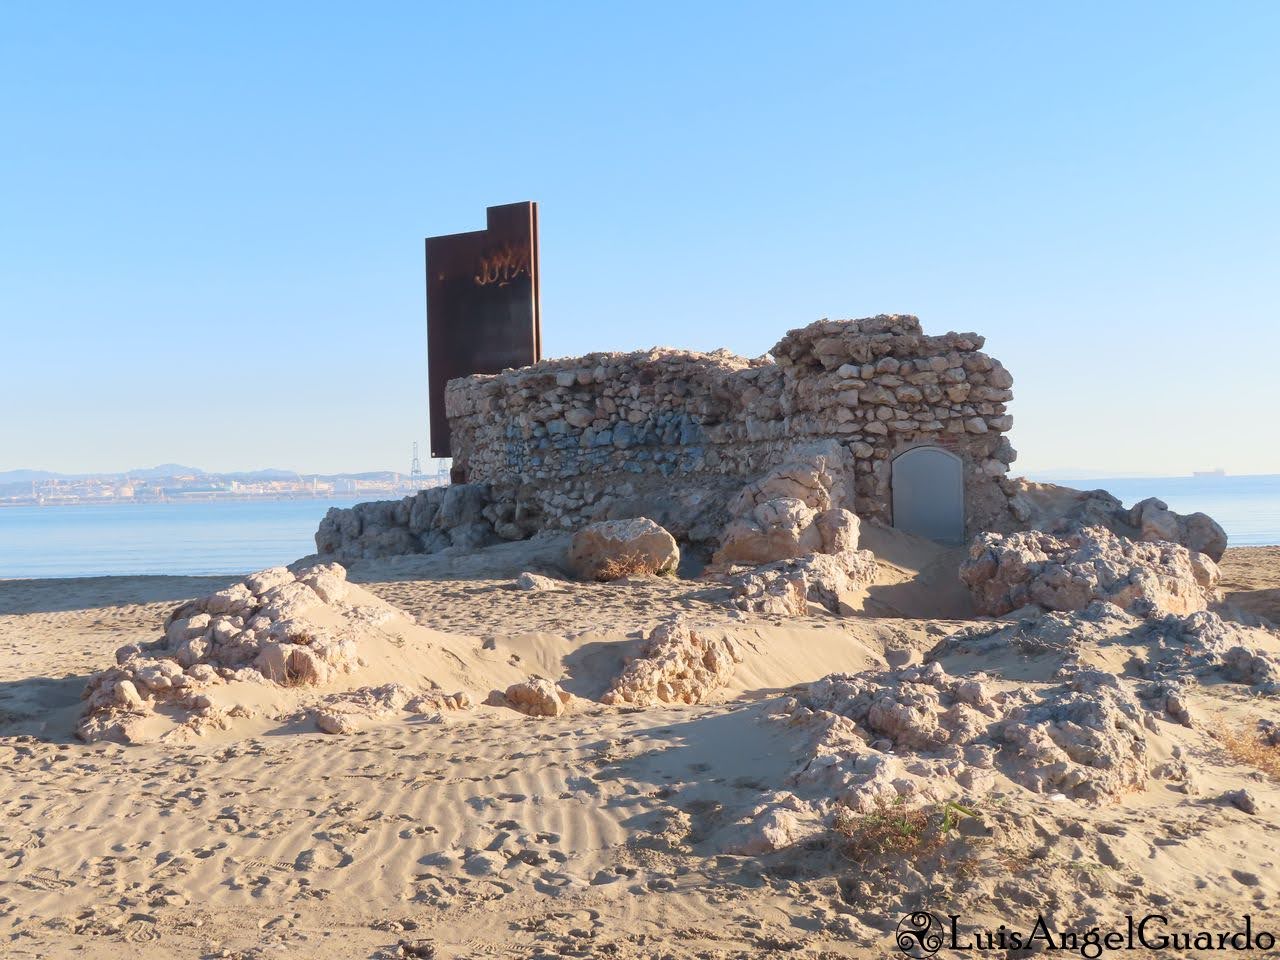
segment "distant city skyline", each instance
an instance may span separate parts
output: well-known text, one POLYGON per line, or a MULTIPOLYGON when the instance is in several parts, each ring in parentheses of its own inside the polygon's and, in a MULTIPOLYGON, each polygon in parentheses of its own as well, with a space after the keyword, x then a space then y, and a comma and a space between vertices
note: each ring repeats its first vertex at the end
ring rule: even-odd
MULTIPOLYGON (((219 476, 268 479, 287 477, 358 477, 394 473, 409 475, 411 464, 400 470, 393 469, 362 470, 327 472, 306 472, 277 467, 270 467, 224 470, 209 470, 199 467, 174 463, 166 463, 150 467, 137 467, 121 470, 61 472, 32 468, 18 468, 0 471, 0 484, 58 479, 80 479, 100 477, 154 477, 159 478, 190 475, 219 476)), ((437 473, 439 461, 432 459, 423 462, 422 473, 437 473)))
POLYGON ((1280 130, 1279 7, 1273 4, 979 5, 763 4, 448 8, 389 2, 367 9, 319 2, 177 8, 145 1, 120 9, 73 2, 0 8, 0 95, 9 147, 0 154, 0 408, 6 412, 0 467, 102 472, 172 459, 227 473, 251 464, 290 464, 306 474, 405 468, 412 440, 429 449, 422 238, 482 227, 486 205, 529 199, 540 203, 544 353, 552 357, 663 345, 761 355, 788 330, 820 318, 915 312, 929 332, 976 330, 1014 376, 1015 475, 1100 467, 1109 476, 1280 473, 1271 420, 1280 406, 1280 379, 1263 372, 1280 350, 1280 130))
POLYGON ((448 481, 448 475, 437 472, 368 471, 346 474, 307 474, 270 468, 250 471, 214 472, 172 463, 154 467, 115 472, 80 474, 63 474, 29 470, 0 471, 0 507, 36 505, 220 501, 235 500, 330 499, 364 494, 372 499, 401 497, 448 481))

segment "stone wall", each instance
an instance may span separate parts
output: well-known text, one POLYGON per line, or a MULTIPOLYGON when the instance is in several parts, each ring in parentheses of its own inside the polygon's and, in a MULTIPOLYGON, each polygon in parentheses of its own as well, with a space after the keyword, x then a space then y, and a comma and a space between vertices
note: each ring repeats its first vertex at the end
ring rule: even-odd
POLYGON ((891 523, 891 459, 914 446, 939 446, 959 456, 964 465, 966 534, 1013 528, 1004 474, 1016 455, 1004 435, 1013 421, 1006 411, 1013 377, 982 351, 983 338, 970 332, 925 336, 916 317, 897 315, 847 321, 821 321, 788 333, 766 357, 750 360, 722 351, 702 353, 664 349, 542 361, 530 367, 451 381, 446 391, 446 412, 451 426, 455 468, 470 482, 489 486, 493 503, 485 510, 498 536, 517 540, 545 527, 571 529, 592 521, 642 515, 656 519, 687 543, 714 545, 724 522, 727 499, 765 471, 815 445, 843 464, 844 499, 860 516, 891 523))
POLYGON ((399 500, 361 502, 350 508, 329 508, 315 535, 318 555, 345 563, 368 558, 437 552, 452 547, 474 549, 499 542, 489 518, 493 513, 488 487, 477 484, 455 484, 423 490, 399 500))

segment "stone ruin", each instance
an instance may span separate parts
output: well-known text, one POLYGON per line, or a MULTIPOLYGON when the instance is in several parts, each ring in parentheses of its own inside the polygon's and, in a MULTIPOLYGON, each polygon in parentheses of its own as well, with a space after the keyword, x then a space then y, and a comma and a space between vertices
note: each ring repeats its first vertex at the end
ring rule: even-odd
POLYGON ((451 380, 445 396, 456 470, 467 482, 393 501, 330 511, 316 537, 319 553, 344 560, 522 539, 542 530, 572 530, 600 521, 647 516, 666 527, 681 543, 711 554, 717 547, 733 500, 745 485, 812 448, 822 450, 835 476, 833 501, 863 518, 911 528, 902 503, 896 517, 892 481, 897 470, 921 469, 923 455, 952 505, 955 542, 987 530, 1011 530, 1020 525, 1009 504, 1015 488, 1005 476, 1015 454, 1007 439, 1012 376, 981 349, 985 340, 973 332, 926 336, 915 316, 884 315, 860 320, 821 321, 788 333, 764 358, 746 359, 724 351, 705 353, 664 349, 542 361, 520 369, 451 380))
POLYGON ((1100 598, 1136 613, 1190 613, 1212 605, 1227 534, 1206 514, 1177 515, 1153 497, 1128 508, 1105 491, 1075 491, 1006 476, 1015 454, 1007 438, 1012 376, 981 350, 984 338, 968 332, 926 336, 915 316, 884 315, 860 320, 821 321, 788 333, 765 357, 749 360, 721 350, 710 354, 664 349, 542 361, 524 368, 451 380, 445 395, 459 482, 404 498, 329 511, 315 538, 320 555, 346 563, 364 558, 477 547, 545 532, 574 531, 570 560, 589 553, 599 570, 571 561, 578 576, 605 580, 628 572, 671 572, 684 550, 731 586, 736 607, 770 615, 800 615, 814 602, 838 613, 875 577, 875 558, 859 548, 859 523, 871 521, 971 547, 960 573, 979 614, 999 616, 1029 605, 1044 610, 1077 610, 1100 598), (648 524, 662 548, 643 547, 631 525, 648 524), (630 540, 626 549, 608 539, 620 531, 630 540))
POLYGON ((665 350, 553 360, 491 376, 475 376, 452 381, 445 395, 454 442, 454 466, 470 482, 488 484, 504 509, 495 526, 501 534, 526 536, 547 526, 572 528, 591 521, 638 515, 651 516, 687 542, 713 542, 722 526, 724 505, 744 484, 791 457, 797 445, 830 439, 847 451, 845 500, 860 517, 893 522, 890 488, 893 459, 918 446, 938 447, 955 455, 963 465, 966 534, 1009 524, 1007 497, 999 484, 1015 454, 1003 435, 1013 423, 1006 411, 1013 379, 998 362, 980 352, 984 338, 972 333, 925 336, 915 316, 883 316, 855 321, 823 321, 788 333, 765 358, 748 360, 722 351, 710 354, 665 350))

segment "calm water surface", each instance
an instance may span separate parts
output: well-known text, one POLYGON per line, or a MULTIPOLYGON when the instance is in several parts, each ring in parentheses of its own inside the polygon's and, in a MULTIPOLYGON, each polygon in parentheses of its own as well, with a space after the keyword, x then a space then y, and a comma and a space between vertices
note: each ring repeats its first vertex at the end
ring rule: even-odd
MULTIPOLYGON (((0 508, 0 578, 53 577, 146 574, 194 575, 241 573, 290 562, 314 551, 313 534, 328 508, 351 506, 355 499, 264 502, 248 501, 124 504, 0 508)), ((1082 489, 1105 488, 1129 505, 1148 496, 1158 496, 1180 513, 1203 511, 1218 520, 1227 530, 1232 546, 1280 544, 1280 479, 1280 475, 1218 478, 1130 478, 1069 481, 1067 485, 1082 489)))
POLYGON ((286 563, 315 552, 313 534, 328 508, 352 506, 354 499, 336 500, 242 501, 0 507, 0 578, 59 577, 138 574, 188 575, 242 573, 286 563))

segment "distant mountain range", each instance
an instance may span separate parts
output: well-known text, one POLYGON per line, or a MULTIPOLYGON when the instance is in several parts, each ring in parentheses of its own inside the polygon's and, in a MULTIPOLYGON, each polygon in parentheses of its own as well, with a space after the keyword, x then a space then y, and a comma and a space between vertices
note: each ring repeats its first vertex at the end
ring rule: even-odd
POLYGON ((396 473, 392 471, 369 471, 357 473, 317 474, 300 474, 296 471, 271 468, 253 471, 228 472, 206 471, 199 468, 177 464, 163 464, 158 466, 114 473, 108 472, 76 474, 69 474, 40 470, 24 469, 0 471, 0 486, 14 484, 27 484, 52 480, 69 481, 96 479, 121 479, 126 478, 152 480, 181 476, 205 476, 245 482, 280 480, 300 481, 303 477, 317 477, 322 480, 348 479, 353 480, 375 480, 391 478, 396 473))
POLYGON ((82 480, 86 479, 129 476, 144 479, 152 479, 194 474, 205 475, 206 471, 177 464, 165 464, 154 467, 118 473, 99 473, 67 474, 50 471, 25 469, 6 471, 0 471, 0 483, 25 483, 52 480, 82 480))

